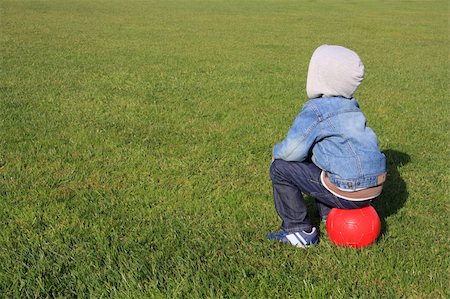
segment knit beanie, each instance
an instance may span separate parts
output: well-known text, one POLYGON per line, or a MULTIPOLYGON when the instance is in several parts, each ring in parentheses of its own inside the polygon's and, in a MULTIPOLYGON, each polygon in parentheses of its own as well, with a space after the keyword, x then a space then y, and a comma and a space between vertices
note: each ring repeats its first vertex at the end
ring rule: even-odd
POLYGON ((309 98, 340 96, 347 98, 351 98, 364 77, 364 66, 358 55, 354 52, 344 47, 331 45, 322 45, 315 50, 311 58, 308 71, 306 91, 309 98))

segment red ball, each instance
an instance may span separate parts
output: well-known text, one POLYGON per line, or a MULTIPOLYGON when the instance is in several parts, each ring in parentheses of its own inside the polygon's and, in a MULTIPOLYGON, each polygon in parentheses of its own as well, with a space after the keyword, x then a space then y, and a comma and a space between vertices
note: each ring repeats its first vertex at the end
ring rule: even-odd
POLYGON ((326 227, 329 237, 334 244, 341 246, 347 246, 355 248, 365 247, 375 242, 380 233, 381 223, 378 214, 372 206, 368 206, 363 208, 347 210, 348 209, 341 209, 333 208, 330 212, 327 219, 326 227))

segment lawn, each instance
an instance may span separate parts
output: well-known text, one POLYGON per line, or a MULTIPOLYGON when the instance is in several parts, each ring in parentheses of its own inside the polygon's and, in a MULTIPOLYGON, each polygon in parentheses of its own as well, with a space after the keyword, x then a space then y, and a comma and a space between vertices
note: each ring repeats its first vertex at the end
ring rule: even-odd
POLYGON ((106 297, 121 298, 403 298, 450 298, 449 283, 449 5, 447 1, 368 1, 215 0, 132 1, 0 1, 0 298, 106 297), (280 223, 274 208, 268 171, 272 149, 285 135, 306 98, 305 85, 308 62, 314 49, 321 44, 339 44, 355 50, 365 63, 366 77, 356 95, 371 127, 377 133, 381 150, 387 155, 389 176, 382 195, 374 205, 382 221, 382 232, 376 244, 363 249, 339 248, 330 243, 324 225, 320 225, 321 244, 306 251, 270 242, 265 235, 278 229, 280 223))

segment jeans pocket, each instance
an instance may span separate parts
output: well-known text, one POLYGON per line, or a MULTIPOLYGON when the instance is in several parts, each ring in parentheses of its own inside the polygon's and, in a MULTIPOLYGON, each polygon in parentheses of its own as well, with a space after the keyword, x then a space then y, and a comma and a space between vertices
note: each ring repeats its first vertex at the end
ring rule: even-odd
POLYGON ((343 200, 343 206, 348 209, 357 209, 365 207, 369 205, 371 201, 370 200, 360 201, 353 201, 341 199, 342 202, 343 200))
POLYGON ((334 208, 338 208, 345 209, 346 207, 342 204, 340 199, 332 194, 328 193, 312 193, 311 196, 315 198, 318 201, 322 203, 327 206, 334 208))
POLYGON ((356 209, 364 207, 369 205, 371 201, 370 200, 362 201, 352 201, 343 199, 331 194, 315 193, 317 194, 310 194, 317 200, 328 206, 335 208, 346 209, 356 209))

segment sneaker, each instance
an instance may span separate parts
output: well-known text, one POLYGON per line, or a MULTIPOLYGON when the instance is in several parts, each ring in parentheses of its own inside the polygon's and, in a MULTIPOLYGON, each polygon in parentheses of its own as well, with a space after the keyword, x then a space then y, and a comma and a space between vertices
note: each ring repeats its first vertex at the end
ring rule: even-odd
POLYGON ((308 233, 304 231, 293 232, 291 233, 282 230, 278 232, 272 233, 266 237, 270 240, 275 240, 279 241, 283 243, 289 243, 294 246, 304 248, 309 247, 312 245, 317 245, 319 242, 317 231, 315 227, 313 227, 311 232, 308 233))

